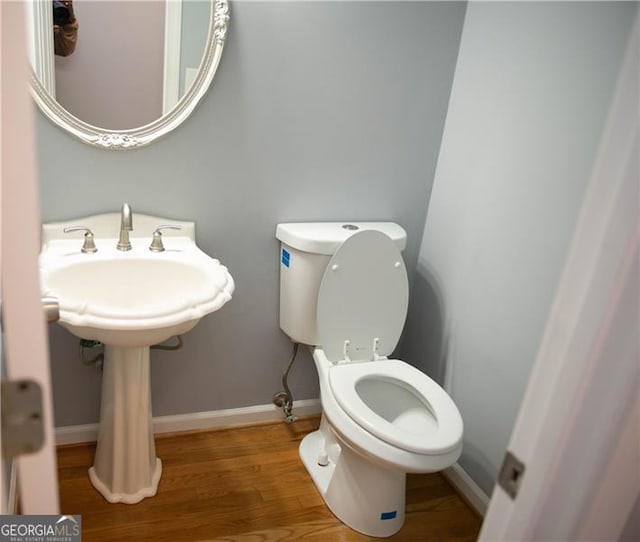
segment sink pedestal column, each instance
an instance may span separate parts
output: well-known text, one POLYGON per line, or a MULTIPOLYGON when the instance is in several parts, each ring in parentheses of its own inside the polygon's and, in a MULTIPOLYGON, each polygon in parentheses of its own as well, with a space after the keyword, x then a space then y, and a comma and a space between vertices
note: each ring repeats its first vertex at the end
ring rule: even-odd
POLYGON ((100 421, 94 464, 89 470, 89 476, 92 484, 109 502, 133 504, 156 494, 162 470, 161 461, 156 457, 151 415, 150 360, 150 347, 121 347, 105 346, 100 421))

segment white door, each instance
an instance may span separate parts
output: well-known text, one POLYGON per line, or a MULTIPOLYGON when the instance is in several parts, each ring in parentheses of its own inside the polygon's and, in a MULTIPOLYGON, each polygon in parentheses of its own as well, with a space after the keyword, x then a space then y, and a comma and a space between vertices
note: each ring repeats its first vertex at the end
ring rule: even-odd
POLYGON ((524 473, 516 477, 515 470, 506 473, 518 490, 514 500, 499 486, 495 487, 479 540, 617 540, 640 492, 640 287, 639 148, 639 53, 638 24, 636 20, 572 245, 541 346, 508 449, 524 466, 524 473))
MULTIPOLYGON (((3 377, 10 380, 29 379, 37 382, 42 390, 45 445, 37 452, 19 457, 16 462, 19 497, 23 514, 57 514, 59 510, 58 487, 54 444, 52 399, 49 366, 47 332, 41 303, 37 259, 40 246, 40 221, 37 190, 33 109, 28 89, 29 72, 26 52, 24 2, 4 2, 0 3, 1 74, 0 79, 0 141, 1 183, 0 264, 3 341, 3 377)), ((4 457, 0 471, 0 483, 2 499, 0 513, 12 513, 6 501, 9 474, 4 457)))

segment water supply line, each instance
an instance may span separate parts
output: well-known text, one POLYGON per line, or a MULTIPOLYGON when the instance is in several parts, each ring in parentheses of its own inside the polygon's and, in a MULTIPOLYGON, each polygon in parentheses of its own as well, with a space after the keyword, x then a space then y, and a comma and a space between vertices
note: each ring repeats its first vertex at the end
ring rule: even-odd
POLYGON ((96 340, 80 339, 79 342, 79 358, 82 363, 87 366, 92 366, 98 369, 102 370, 104 359, 104 346, 101 342, 96 340), (88 359, 85 352, 99 347, 100 351, 93 357, 88 359))
MULTIPOLYGON (((93 366, 99 369, 102 369, 104 361, 104 345, 99 341, 95 340, 79 339, 79 358, 84 365, 93 366), (102 350, 91 358, 87 358, 87 351, 95 348, 99 348, 102 350)), ((178 341, 175 345, 158 344, 150 346, 150 350, 156 350, 173 351, 181 349, 184 343, 181 335, 177 335, 173 337, 178 341)))
POLYGON ((173 351, 178 350, 182 348, 184 343, 181 335, 177 335, 173 337, 177 340, 177 344, 173 345, 165 345, 164 343, 153 345, 149 348, 152 350, 156 350, 173 351))
POLYGON ((273 403, 277 406, 282 408, 284 415, 285 423, 292 423, 296 418, 292 413, 293 401, 293 397, 287 382, 289 373, 296 358, 299 346, 299 343, 294 342, 292 352, 288 366, 282 377, 282 383, 284 390, 275 394, 273 398, 273 403))

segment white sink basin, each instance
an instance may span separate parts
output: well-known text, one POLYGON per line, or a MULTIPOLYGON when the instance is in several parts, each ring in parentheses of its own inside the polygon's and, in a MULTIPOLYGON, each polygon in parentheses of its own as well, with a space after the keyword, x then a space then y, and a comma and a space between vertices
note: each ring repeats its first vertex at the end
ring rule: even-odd
MULTIPOLYGON (((150 346, 190 330, 205 315, 219 309, 231 298, 235 283, 226 268, 195 245, 195 226, 193 222, 181 222, 133 213, 132 249, 124 252, 116 249, 121 221, 120 213, 111 213, 43 225, 43 243, 40 259, 42 293, 59 300, 60 323, 80 338, 97 340, 105 344, 103 369, 100 423, 94 465, 88 470, 91 483, 110 502, 134 503, 156 494, 162 470, 161 460, 156 457, 152 423, 150 375, 150 346), (84 225, 94 233, 96 253, 81 253, 84 232, 62 233, 65 226, 84 225), (167 230, 162 235, 165 251, 152 253, 149 249, 153 232, 159 225, 180 226, 180 231, 167 230)), ((185 364, 175 370, 186 371, 185 364)))
POLYGON ((132 250, 124 252, 116 250, 119 214, 113 213, 64 223, 45 225, 45 241, 40 258, 41 277, 43 294, 56 297, 60 305, 60 323, 80 338, 97 340, 112 346, 147 346, 161 342, 172 336, 187 332, 205 315, 219 309, 229 300, 234 289, 233 279, 225 267, 199 249, 193 239, 193 223, 178 222, 141 215, 134 215, 134 231, 131 237, 132 250), (72 223, 85 225, 93 230, 98 251, 92 254, 81 253, 83 232, 63 235, 63 227, 72 223), (159 224, 180 224, 184 229, 176 232, 167 230, 163 233, 165 252, 156 253, 148 250, 153 231, 159 224), (101 237, 101 223, 106 216, 112 219, 114 232, 108 237, 101 237), (137 237, 138 230, 147 235, 137 237))

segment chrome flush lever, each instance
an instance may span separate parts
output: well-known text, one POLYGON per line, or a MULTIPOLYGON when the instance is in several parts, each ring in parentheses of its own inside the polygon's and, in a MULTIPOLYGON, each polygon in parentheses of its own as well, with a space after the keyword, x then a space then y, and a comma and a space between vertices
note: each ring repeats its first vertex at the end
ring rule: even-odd
POLYGON ((90 229, 84 226, 72 226, 70 227, 65 227, 63 230, 64 233, 68 233, 76 231, 85 231, 83 244, 81 248, 81 253, 93 253, 97 252, 97 248, 94 241, 94 235, 90 229))
POLYGON ((179 230, 183 229, 179 226, 169 225, 159 225, 155 230, 152 237, 152 241, 148 249, 153 252, 161 252, 165 250, 162 240, 162 235, 161 230, 168 229, 179 230))

